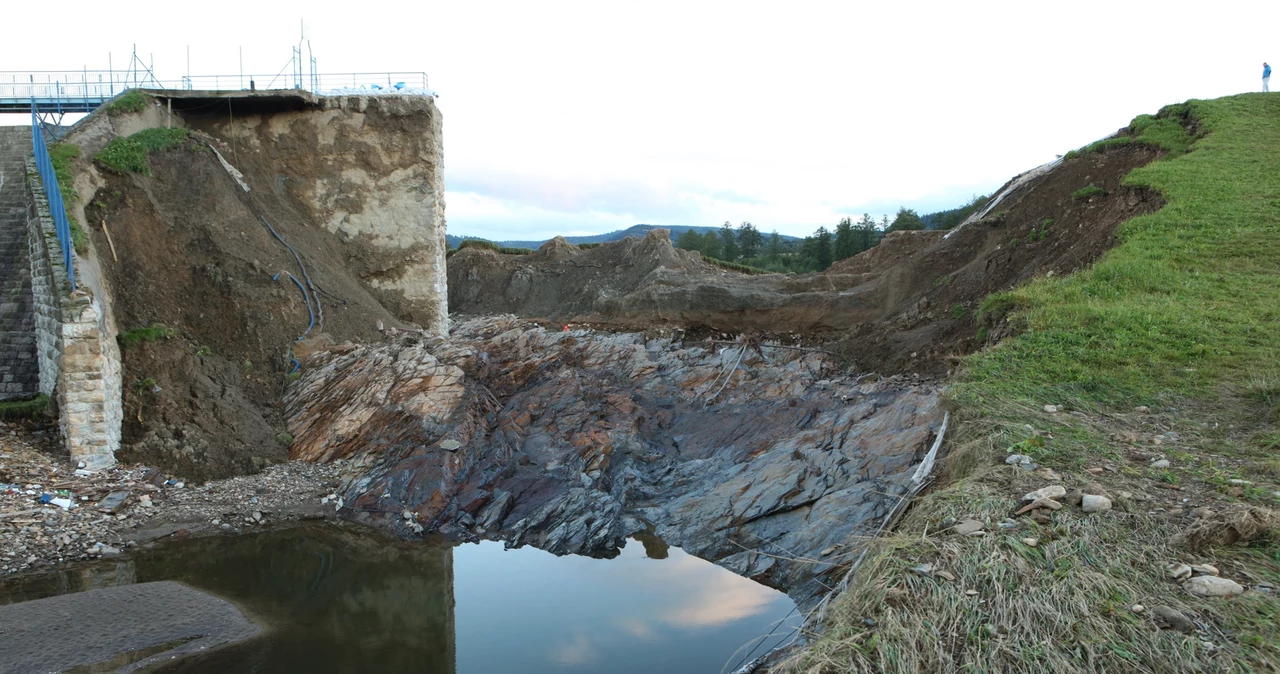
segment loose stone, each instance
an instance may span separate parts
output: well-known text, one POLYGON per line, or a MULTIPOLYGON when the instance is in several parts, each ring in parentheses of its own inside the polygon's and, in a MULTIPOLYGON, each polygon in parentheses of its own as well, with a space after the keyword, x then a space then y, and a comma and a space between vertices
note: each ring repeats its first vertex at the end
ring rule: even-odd
POLYGON ((1091 495, 1086 494, 1083 497, 1081 505, 1083 512, 1088 513, 1103 512, 1111 509, 1112 505, 1111 500, 1105 496, 1091 495))
POLYGON ((1191 594, 1202 597, 1221 597, 1238 595, 1244 593, 1244 588, 1233 580, 1211 575, 1193 577, 1184 583, 1183 588, 1191 594))

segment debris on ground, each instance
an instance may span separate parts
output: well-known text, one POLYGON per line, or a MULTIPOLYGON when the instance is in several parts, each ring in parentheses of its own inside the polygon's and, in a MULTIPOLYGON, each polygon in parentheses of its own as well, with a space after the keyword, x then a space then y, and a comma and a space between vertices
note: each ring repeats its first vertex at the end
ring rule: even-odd
POLYGON ((142 543, 166 536, 238 531, 278 521, 334 515, 336 504, 321 504, 319 499, 336 488, 342 464, 312 464, 296 462, 273 465, 259 474, 209 482, 196 487, 143 465, 120 465, 97 473, 78 470, 56 443, 57 431, 14 423, 0 425, 0 576, 26 571, 45 565, 119 555, 142 543))

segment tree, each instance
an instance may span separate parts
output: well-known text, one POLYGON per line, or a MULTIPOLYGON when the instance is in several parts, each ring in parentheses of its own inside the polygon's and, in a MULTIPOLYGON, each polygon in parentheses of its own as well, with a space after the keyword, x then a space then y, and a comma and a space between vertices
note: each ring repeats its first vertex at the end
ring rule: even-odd
POLYGON ((834 248, 834 260, 842 260, 851 257, 858 252, 856 244, 852 220, 846 217, 841 220, 836 228, 834 248))
POLYGON ((699 250, 704 257, 721 258, 721 241, 718 232, 714 230, 708 230, 702 237, 702 244, 699 250))
POLYGON ((763 237, 759 231, 749 222, 743 222, 737 227, 736 238, 740 253, 743 258, 752 258, 756 256, 763 241, 763 237))
POLYGON ((833 263, 832 237, 831 233, 824 227, 819 227, 814 236, 816 243, 816 259, 819 272, 826 269, 833 263))
POLYGON ((703 237, 694 230, 690 229, 679 235, 677 240, 676 247, 685 250, 700 251, 703 247, 703 237))
POLYGON ((728 261, 736 261, 741 255, 740 249, 736 240, 735 232, 730 223, 726 221, 719 230, 721 259, 728 261))
POLYGON ((901 206, 891 225, 889 225, 884 231, 900 231, 923 230, 925 226, 918 214, 913 210, 901 206))
POLYGON ((858 252, 870 249, 877 243, 877 235, 876 224, 869 214, 864 214, 856 226, 856 247, 858 252))
POLYGON ((783 244, 780 236, 776 231, 772 231, 767 240, 766 250, 766 254, 770 256, 778 256, 782 254, 783 250, 783 244))

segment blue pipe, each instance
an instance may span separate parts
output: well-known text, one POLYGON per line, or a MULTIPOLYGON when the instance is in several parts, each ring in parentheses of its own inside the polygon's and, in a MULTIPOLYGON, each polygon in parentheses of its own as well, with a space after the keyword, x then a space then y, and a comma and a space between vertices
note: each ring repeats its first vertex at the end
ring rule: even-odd
MULTIPOLYGON (((306 331, 297 339, 300 340, 304 339, 314 326, 315 322, 315 314, 311 302, 310 296, 306 289, 298 279, 288 272, 283 272, 296 284, 302 293, 308 309, 310 320, 306 331)), ((280 273, 273 275, 273 281, 278 281, 280 273)))

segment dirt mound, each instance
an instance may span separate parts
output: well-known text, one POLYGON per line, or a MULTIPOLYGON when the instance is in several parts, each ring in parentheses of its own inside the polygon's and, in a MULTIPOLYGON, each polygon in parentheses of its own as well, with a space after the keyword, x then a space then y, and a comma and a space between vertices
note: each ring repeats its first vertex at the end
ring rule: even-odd
POLYGON ((379 340, 378 325, 401 325, 349 271, 342 241, 324 229, 308 226, 287 201, 254 183, 252 176, 271 170, 241 153, 253 191, 247 194, 229 176, 208 146, 193 140, 178 148, 150 156, 151 176, 104 174, 106 185, 97 191, 85 213, 111 294, 113 311, 121 334, 125 409, 123 461, 157 464, 194 480, 251 472, 285 458, 289 441, 281 411, 281 394, 294 368, 289 349, 314 321, 310 334, 327 333, 340 340, 379 340), (257 215, 264 214, 280 236, 298 251, 311 279, 321 291, 321 313, 314 316, 294 278, 306 283, 293 255, 264 225, 257 215))
POLYGON ((560 322, 582 322, 610 328, 701 327, 732 333, 754 331, 780 336, 796 334, 836 344, 842 354, 864 371, 947 373, 949 356, 969 352, 1002 335, 1000 326, 979 326, 973 317, 982 298, 1043 273, 1065 274, 1090 263, 1115 244, 1115 228, 1127 219, 1158 209, 1164 202, 1154 193, 1120 184, 1125 174, 1159 157, 1157 149, 1131 144, 1075 157, 1016 178, 998 193, 999 201, 989 214, 948 232, 900 232, 887 235, 879 246, 838 264, 822 274, 750 276, 708 264, 697 253, 673 249, 664 232, 578 251, 559 245, 555 255, 512 256, 479 250, 460 251, 449 259, 449 300, 451 313, 466 315, 508 313, 560 322), (1091 197, 1079 192, 1093 185, 1091 197))

